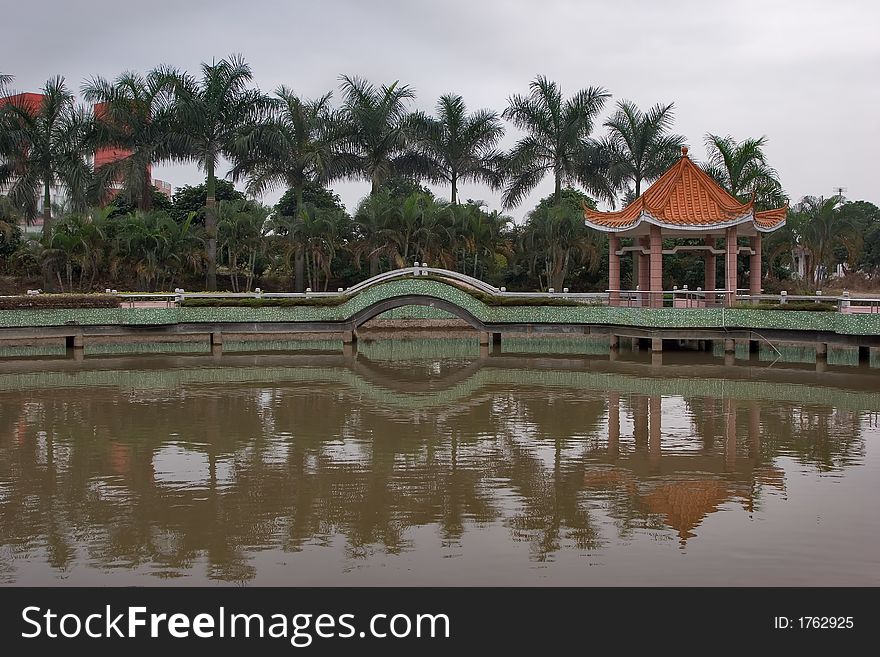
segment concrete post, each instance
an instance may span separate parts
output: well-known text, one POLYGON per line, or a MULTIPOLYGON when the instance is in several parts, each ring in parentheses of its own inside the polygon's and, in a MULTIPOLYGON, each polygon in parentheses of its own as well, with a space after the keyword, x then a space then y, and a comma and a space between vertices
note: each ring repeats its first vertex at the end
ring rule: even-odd
POLYGON ((617 253, 620 247, 620 240, 618 236, 612 233, 609 237, 609 305, 614 306, 620 305, 620 298, 619 291, 621 287, 620 282, 620 257, 617 253))
POLYGON ((663 342, 662 338, 651 338, 651 348, 652 352, 663 352, 663 342))
POLYGON ((217 331, 210 334, 210 343, 212 346, 217 345, 222 345, 223 343, 222 332, 217 331))
POLYGON ((487 332, 481 331, 479 332, 480 346, 484 345, 488 346, 491 342, 491 334, 487 332))
POLYGON ((725 354, 735 354, 735 340, 731 339, 724 339, 724 350, 725 354))
POLYGON ((355 344, 357 341, 357 337, 354 331, 342 331, 342 338, 343 344, 355 344))

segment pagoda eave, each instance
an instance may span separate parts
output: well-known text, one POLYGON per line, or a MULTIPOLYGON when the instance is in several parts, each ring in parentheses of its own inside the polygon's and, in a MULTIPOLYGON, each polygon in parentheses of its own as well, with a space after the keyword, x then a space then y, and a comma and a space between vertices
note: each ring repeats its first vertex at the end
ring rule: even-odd
POLYGON ((709 236, 714 235, 723 236, 728 228, 736 226, 740 236, 752 236, 758 233, 769 233, 785 225, 785 219, 770 223, 756 221, 755 214, 750 211, 745 214, 731 219, 718 219, 707 222, 693 223, 670 222, 654 216, 648 212, 643 212, 632 221, 616 223, 596 223, 585 217, 585 222, 588 227, 607 233, 613 233, 621 237, 640 237, 650 235, 650 225, 655 225, 661 228, 664 236, 679 236, 684 237, 709 236))

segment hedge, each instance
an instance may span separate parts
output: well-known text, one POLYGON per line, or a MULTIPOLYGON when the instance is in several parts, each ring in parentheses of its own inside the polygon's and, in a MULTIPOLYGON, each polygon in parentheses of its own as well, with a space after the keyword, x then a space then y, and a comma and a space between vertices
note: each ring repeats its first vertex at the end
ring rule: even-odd
POLYGON ((120 300, 117 296, 108 294, 39 294, 33 295, 0 296, 0 310, 41 309, 65 309, 88 308, 115 308, 120 306, 120 300))
POLYGON ((736 304, 735 308, 750 310, 750 309, 765 310, 794 311, 808 311, 821 312, 838 311, 837 304, 827 302, 797 301, 791 301, 784 304, 778 303, 763 302, 755 304, 736 304))
POLYGON ((339 296, 332 297, 278 298, 268 297, 254 298, 186 298, 179 303, 180 307, 247 307, 252 308, 275 307, 316 306, 328 307, 337 306, 345 302, 347 297, 339 296))

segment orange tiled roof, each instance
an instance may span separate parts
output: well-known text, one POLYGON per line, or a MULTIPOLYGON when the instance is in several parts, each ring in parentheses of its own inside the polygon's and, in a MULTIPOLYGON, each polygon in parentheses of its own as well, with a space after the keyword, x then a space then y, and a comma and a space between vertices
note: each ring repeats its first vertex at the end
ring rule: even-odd
POLYGON ((760 212, 753 212, 753 202, 741 203, 687 157, 688 147, 682 147, 682 157, 659 178, 638 198, 620 211, 602 212, 584 206, 585 221, 602 230, 611 231, 626 230, 634 226, 643 218, 650 222, 669 226, 698 227, 729 224, 742 220, 752 219, 761 230, 772 230, 784 222, 788 205, 782 208, 760 212))

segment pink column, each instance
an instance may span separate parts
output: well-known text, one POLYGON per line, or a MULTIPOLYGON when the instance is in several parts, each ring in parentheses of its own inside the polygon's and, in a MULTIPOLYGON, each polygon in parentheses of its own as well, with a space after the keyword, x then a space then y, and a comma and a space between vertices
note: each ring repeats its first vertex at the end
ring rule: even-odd
POLYGON ((641 395, 635 395, 633 401, 633 420, 634 440, 637 447, 645 446, 648 442, 648 397, 641 395))
MULTIPOLYGON (((640 291, 647 292, 650 288, 650 272, 649 255, 640 251, 638 252, 639 268, 639 274, 638 283, 640 291)), ((647 236, 637 239, 637 244, 643 249, 650 250, 650 240, 647 236)), ((643 307, 649 305, 649 296, 645 293, 641 298, 643 307)))
POLYGON ((725 441, 724 452, 726 469, 731 470, 735 467, 737 455, 737 445, 736 441, 737 437, 736 431, 737 413, 736 403, 733 399, 729 398, 725 400, 725 441))
POLYGON ((619 289, 620 291, 620 257, 617 253, 620 247, 620 240, 618 236, 613 233, 609 235, 609 290, 611 290, 609 294, 609 305, 614 306, 618 306, 620 302, 619 289))
POLYGON ((651 307, 659 308, 663 306, 663 297, 662 292, 663 288, 662 271, 662 247, 661 230, 659 226, 651 225, 650 230, 650 286, 652 302, 651 307))
POLYGON ((613 458, 617 457, 619 453, 620 421, 620 400, 618 392, 608 392, 608 454, 613 458))
MULTIPOLYGON (((716 257, 714 253, 706 251, 706 255, 704 261, 704 289, 707 293, 705 298, 707 303, 712 304, 715 300, 715 295, 707 294, 716 289, 716 257)), ((713 237, 706 237, 705 242, 706 246, 715 249, 717 246, 717 240, 713 237)))
POLYGON ((735 302, 735 297, 737 285, 737 251, 738 247, 737 240, 737 228, 734 226, 727 229, 726 234, 725 281, 725 288, 728 292, 726 306, 732 306, 735 302))
POLYGON ((760 232, 750 239, 750 246, 753 252, 750 258, 750 295, 761 295, 761 289, 762 253, 762 235, 760 232))
POLYGON ((661 397, 657 396, 651 396, 649 402, 649 460, 655 463, 659 462, 661 455, 661 420, 662 416, 661 405, 661 397))

